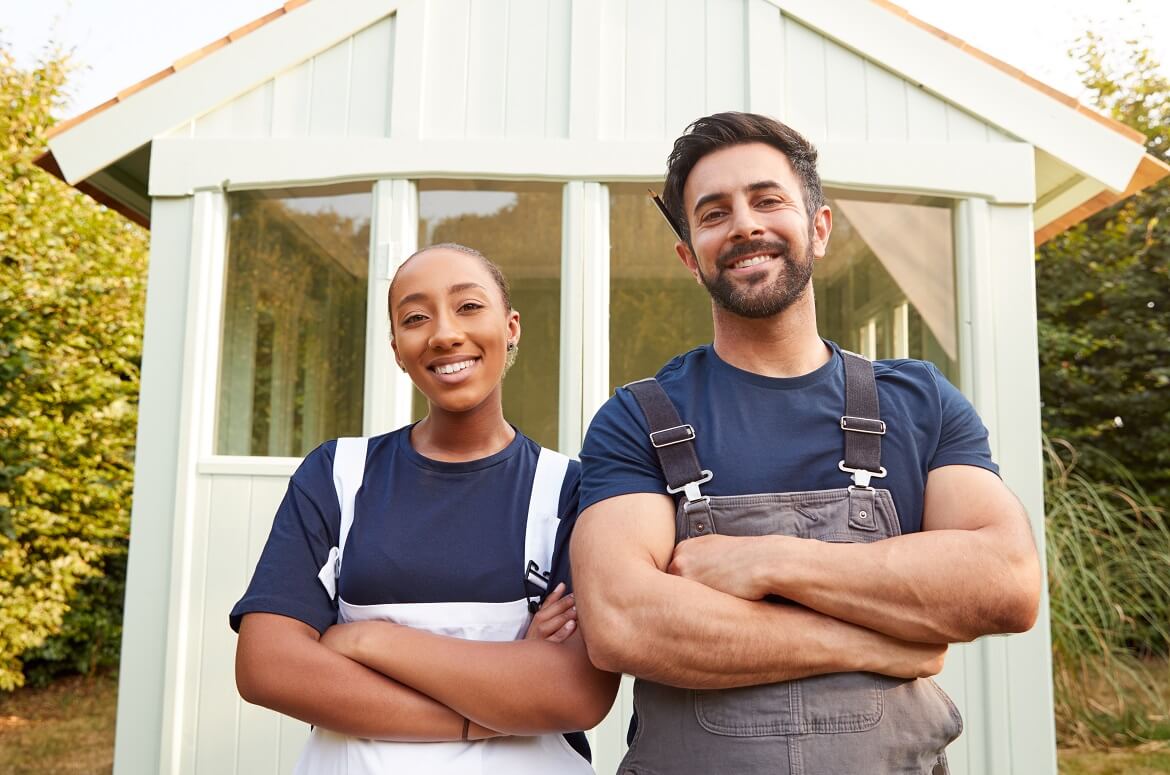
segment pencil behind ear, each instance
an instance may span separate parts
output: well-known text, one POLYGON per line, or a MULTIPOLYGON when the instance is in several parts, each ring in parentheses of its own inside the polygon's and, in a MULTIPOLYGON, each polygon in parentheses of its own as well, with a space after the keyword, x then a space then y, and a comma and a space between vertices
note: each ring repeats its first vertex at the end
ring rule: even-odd
POLYGON ((648 189, 648 193, 652 200, 672 231, 680 242, 687 242, 682 234, 682 230, 661 199, 658 194, 651 189, 648 189))

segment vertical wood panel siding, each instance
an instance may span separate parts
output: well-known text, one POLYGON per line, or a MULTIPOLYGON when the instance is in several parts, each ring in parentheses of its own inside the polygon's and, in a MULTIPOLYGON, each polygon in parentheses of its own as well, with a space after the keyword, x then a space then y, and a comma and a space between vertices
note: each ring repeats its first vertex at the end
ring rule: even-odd
POLYGON ((211 480, 209 488, 201 486, 199 492, 207 500, 196 504, 196 524, 204 529, 193 531, 206 536, 205 562, 192 567, 192 584, 203 589, 202 607, 192 605, 190 622, 185 623, 194 632, 202 629, 201 652, 190 661, 200 665, 197 695, 187 702, 194 700, 198 719, 195 743, 195 772, 203 775, 235 773, 240 735, 240 702, 235 687, 233 669, 236 636, 226 626, 224 616, 242 593, 250 569, 247 565, 247 533, 252 501, 252 481, 244 477, 222 477, 211 480))
POLYGON ((233 669, 236 637, 227 626, 227 613, 242 594, 263 549, 276 510, 286 490, 287 476, 201 475, 196 504, 196 523, 191 554, 192 602, 188 619, 180 624, 189 634, 192 650, 188 659, 191 693, 184 699, 185 741, 181 772, 199 775, 273 775, 290 772, 310 731, 307 724, 243 702, 236 692, 233 669))
POLYGON ((259 137, 350 136, 373 137, 389 135, 395 17, 391 16, 338 43, 298 66, 282 73, 245 94, 194 120, 170 134, 215 138, 230 137, 253 138, 259 137))
POLYGON ((503 137, 568 137, 571 10, 570 0, 433 0, 426 4, 422 55, 422 138, 503 137))
MULTIPOLYGON (((993 142, 1011 140, 1009 136, 798 22, 761 0, 596 0, 589 35, 573 34, 572 19, 586 17, 570 0, 430 0, 418 10, 424 15, 417 75, 421 80, 421 137, 438 138, 569 137, 571 116, 587 111, 597 128, 580 139, 645 140, 676 137, 694 118, 716 111, 751 109, 781 118, 815 141, 897 142, 993 142), (588 79, 572 67, 591 69, 588 79)), ((393 15, 172 133, 208 137, 385 136, 389 135, 395 22, 393 15)))
POLYGON ((704 31, 706 0, 670 0, 671 13, 667 15, 664 27, 666 45, 666 70, 669 88, 666 98, 666 136, 671 139, 681 133, 689 123, 706 113, 707 100, 706 57, 706 37, 704 31))

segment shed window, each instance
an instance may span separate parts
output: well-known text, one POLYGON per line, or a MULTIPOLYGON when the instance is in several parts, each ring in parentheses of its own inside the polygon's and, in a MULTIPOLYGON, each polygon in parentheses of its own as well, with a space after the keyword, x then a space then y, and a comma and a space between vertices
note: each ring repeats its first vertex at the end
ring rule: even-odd
POLYGON ((889 196, 868 198, 858 194, 841 194, 829 200, 834 219, 828 254, 817 266, 814 275, 818 324, 822 335, 870 358, 918 358, 931 361, 953 381, 958 382, 958 346, 952 206, 945 200, 889 196))
MULTIPOLYGON (((503 390, 504 416, 531 438, 549 448, 557 448, 560 341, 562 184, 427 180, 419 182, 418 243, 421 247, 450 241, 472 247, 499 265, 509 281, 512 306, 520 312, 522 333, 517 361, 506 377, 503 390)), ((426 413, 426 401, 416 390, 412 409, 415 420, 426 413)))
MULTIPOLYGON (((649 198, 644 184, 610 184, 610 195, 610 388, 654 375, 669 359, 698 345, 712 340, 711 301, 705 290, 695 282, 675 253, 675 237, 649 198)), ((660 183, 652 188, 662 190, 660 183)))
POLYGON ((229 196, 230 216, 223 317, 216 450, 220 455, 301 456, 326 439, 362 433, 366 312, 371 196, 369 183, 358 187, 234 193, 229 196))
MULTIPOLYGON (((815 266, 813 282, 820 335, 871 358, 920 358, 934 362, 952 381, 957 381, 957 340, 952 211, 951 203, 945 200, 851 193, 834 196, 829 202, 835 219, 827 256, 815 266)), ((654 375, 670 358, 712 338, 710 299, 678 260, 674 250, 675 239, 645 194, 646 185, 610 184, 610 386, 654 375)))

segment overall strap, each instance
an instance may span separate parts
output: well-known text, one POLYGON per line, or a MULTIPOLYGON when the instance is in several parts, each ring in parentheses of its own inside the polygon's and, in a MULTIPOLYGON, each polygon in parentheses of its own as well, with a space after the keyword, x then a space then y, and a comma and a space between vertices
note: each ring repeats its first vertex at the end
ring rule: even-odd
POLYGON ((561 453, 541 447, 533 480, 526 525, 525 540, 525 562, 524 573, 525 591, 530 611, 535 612, 547 592, 559 522, 559 507, 561 491, 570 459, 561 453))
POLYGON ((623 386, 633 395, 644 415, 650 430, 649 439, 657 457, 667 483, 667 492, 672 494, 683 492, 690 503, 703 498, 698 486, 712 480, 712 471, 701 469, 695 449, 695 431, 691 425, 683 423, 674 405, 655 378, 647 378, 623 386))
POLYGON ((886 471, 881 465, 881 438, 886 432, 886 425, 880 418, 878 395, 872 361, 842 349, 845 371, 845 412, 840 421, 840 427, 844 432, 844 459, 838 464, 841 470, 852 473, 855 487, 868 487, 871 478, 880 478, 886 476, 886 471))
POLYGON ((318 577, 328 592, 331 599, 335 599, 337 594, 337 583, 340 576, 342 557, 348 534, 353 523, 356 494, 363 483, 368 439, 363 437, 338 438, 336 445, 333 468, 333 481, 340 508, 340 520, 338 545, 331 548, 328 560, 320 570, 318 577))

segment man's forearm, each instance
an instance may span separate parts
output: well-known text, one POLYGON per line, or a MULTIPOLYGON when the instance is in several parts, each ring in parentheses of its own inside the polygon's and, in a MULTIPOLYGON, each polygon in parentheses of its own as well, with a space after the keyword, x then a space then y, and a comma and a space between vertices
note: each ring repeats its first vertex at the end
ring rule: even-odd
POLYGON ((599 672, 588 660, 579 633, 560 644, 538 639, 503 642, 483 642, 443 636, 385 622, 365 622, 350 626, 342 652, 361 663, 418 690, 480 724, 507 734, 528 735, 590 728, 601 720, 613 702, 618 676, 599 672))
POLYGON ((835 672, 868 671, 904 677, 931 675, 941 670, 944 648, 903 642, 799 606, 741 599, 648 567, 621 591, 596 600, 583 589, 578 595, 578 609, 593 661, 606 670, 621 671, 664 684, 695 689, 725 688, 776 682, 835 672))
POLYGON ((982 635, 1027 630, 1034 620, 1038 570, 1029 554, 1005 552, 1000 531, 990 530, 937 530, 901 536, 866 544, 831 543, 785 537, 765 537, 759 540, 770 542, 772 558, 764 570, 766 591, 798 602, 809 608, 901 639, 937 643, 966 642, 982 635))

